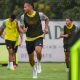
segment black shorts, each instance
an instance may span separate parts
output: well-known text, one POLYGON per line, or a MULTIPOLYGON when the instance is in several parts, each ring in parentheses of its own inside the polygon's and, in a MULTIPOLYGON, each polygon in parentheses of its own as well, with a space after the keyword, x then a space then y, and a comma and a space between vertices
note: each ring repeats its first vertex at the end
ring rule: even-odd
POLYGON ((68 45, 64 45, 64 52, 70 52, 70 46, 68 45))
POLYGON ((30 54, 34 52, 36 46, 43 46, 43 38, 39 38, 33 41, 26 41, 26 47, 28 54, 30 54))
POLYGON ((15 46, 14 50, 15 54, 16 52, 17 54, 18 46, 15 46))
POLYGON ((16 42, 16 41, 5 40, 5 41, 7 48, 7 49, 11 49, 12 48, 14 50, 16 42))

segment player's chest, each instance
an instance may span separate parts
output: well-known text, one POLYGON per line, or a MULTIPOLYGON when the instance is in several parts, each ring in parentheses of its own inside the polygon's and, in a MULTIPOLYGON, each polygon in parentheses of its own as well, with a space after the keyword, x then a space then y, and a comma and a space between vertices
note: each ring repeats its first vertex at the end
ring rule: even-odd
POLYGON ((35 16, 36 17, 27 17, 26 19, 26 23, 29 25, 36 25, 40 22, 39 17, 35 16))

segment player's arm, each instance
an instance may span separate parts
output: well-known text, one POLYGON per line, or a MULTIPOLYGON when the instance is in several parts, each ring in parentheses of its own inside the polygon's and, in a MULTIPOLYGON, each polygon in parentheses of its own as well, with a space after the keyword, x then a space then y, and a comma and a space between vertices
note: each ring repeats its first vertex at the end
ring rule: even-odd
POLYGON ((19 26, 19 22, 16 20, 17 28, 17 30, 19 33, 23 33, 23 29, 19 26))
POLYGON ((65 25, 63 30, 62 28, 62 30, 60 34, 60 38, 65 38, 69 37, 69 34, 66 34, 65 25))
POLYGON ((22 15, 20 21, 20 26, 22 30, 23 33, 27 32, 28 28, 29 27, 25 27, 24 20, 24 15, 22 15))
POLYGON ((21 46, 23 39, 23 34, 21 32, 20 34, 19 37, 20 35, 19 42, 19 46, 21 46))
POLYGON ((5 29, 0 28, 0 36, 1 36, 4 30, 5 29))
POLYGON ((5 28, 4 31, 3 31, 1 36, 0 36, 3 40, 5 36, 5 28))
POLYGON ((44 31, 47 35, 48 32, 48 29, 49 19, 46 15, 45 17, 45 27, 44 31))
POLYGON ((0 36, 1 36, 5 28, 5 25, 6 21, 3 21, 3 22, 0 28, 0 36))
POLYGON ((60 38, 66 38, 70 35, 68 34, 64 34, 64 32, 62 32, 61 31, 60 38))
POLYGON ((44 33, 47 34, 48 33, 48 29, 49 19, 44 13, 40 12, 39 11, 40 19, 45 21, 45 26, 44 33))

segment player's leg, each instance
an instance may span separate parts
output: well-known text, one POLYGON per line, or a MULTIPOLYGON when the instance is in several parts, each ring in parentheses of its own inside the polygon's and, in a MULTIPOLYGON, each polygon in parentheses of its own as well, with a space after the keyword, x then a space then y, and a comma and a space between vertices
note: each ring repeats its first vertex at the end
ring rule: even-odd
POLYGON ((66 71, 69 71, 69 52, 65 52, 65 57, 66 67, 67 65, 66 71))
POLYGON ((69 68, 69 52, 65 52, 65 60, 67 68, 69 68))
POLYGON ((16 62, 16 55, 18 47, 19 46, 15 46, 14 50, 13 59, 13 63, 15 69, 17 65, 16 62))
POLYGON ((33 78, 37 78, 37 72, 35 64, 34 55, 34 49, 35 51, 34 45, 34 41, 32 42, 28 42, 27 40, 26 45, 26 46, 29 58, 29 62, 32 67, 33 74, 33 78))
POLYGON ((37 73, 41 73, 42 69, 41 71, 41 64, 42 54, 43 42, 43 38, 40 38, 36 40, 35 43, 35 50, 37 54, 37 73))
POLYGON ((42 53, 41 54, 42 50, 42 47, 40 46, 36 46, 35 50, 37 54, 37 73, 41 73, 42 69, 41 70, 41 65, 42 53))
POLYGON ((29 56, 29 60, 30 64, 32 67, 33 74, 33 78, 37 78, 37 70, 35 64, 34 56, 34 52, 30 53, 32 54, 28 54, 29 56))
POLYGON ((69 70, 69 64, 70 56, 70 52, 68 48, 66 48, 65 51, 65 61, 67 69, 68 72, 69 70))
POLYGON ((13 58, 14 50, 12 45, 12 41, 6 40, 6 44, 9 54, 9 58, 8 67, 12 70, 14 70, 13 63, 13 58))
POLYGON ((13 53, 13 65, 15 69, 16 67, 16 61, 15 63, 16 59, 16 55, 17 49, 19 47, 16 46, 15 48, 16 41, 12 41, 12 45, 13 53))
POLYGON ((13 65, 13 55, 14 53, 12 48, 10 48, 8 49, 9 55, 9 63, 10 69, 14 70, 13 65))

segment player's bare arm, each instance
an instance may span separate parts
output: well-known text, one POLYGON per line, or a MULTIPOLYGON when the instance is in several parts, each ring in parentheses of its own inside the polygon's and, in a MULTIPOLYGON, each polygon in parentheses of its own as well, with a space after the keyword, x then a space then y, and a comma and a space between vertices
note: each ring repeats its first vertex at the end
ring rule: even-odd
POLYGON ((5 27, 5 22, 4 20, 0 28, 0 37, 4 31, 5 27))
POLYGON ((45 26, 44 33, 47 34, 48 33, 48 29, 49 19, 46 15, 45 20, 45 26))
POLYGON ((16 21, 17 27, 18 32, 20 33, 24 33, 23 28, 24 27, 20 27, 18 24, 18 21, 16 21))
POLYGON ((60 35, 60 38, 65 38, 69 37, 69 34, 64 34, 63 31, 60 35))
POLYGON ((21 46, 23 39, 23 35, 24 34, 20 33, 20 36, 18 45, 21 46))
POLYGON ((0 36, 1 36, 4 30, 5 29, 1 29, 0 27, 0 36))

